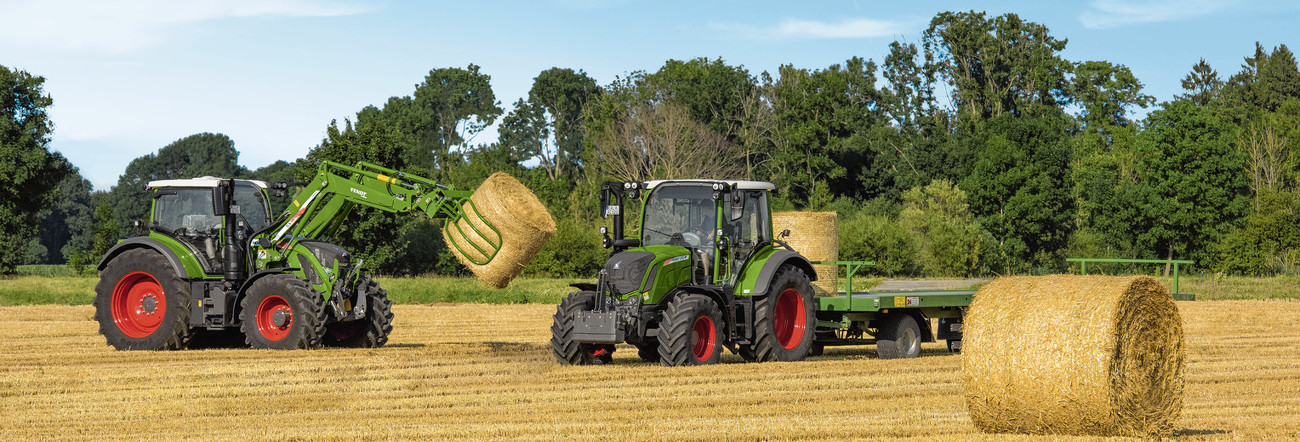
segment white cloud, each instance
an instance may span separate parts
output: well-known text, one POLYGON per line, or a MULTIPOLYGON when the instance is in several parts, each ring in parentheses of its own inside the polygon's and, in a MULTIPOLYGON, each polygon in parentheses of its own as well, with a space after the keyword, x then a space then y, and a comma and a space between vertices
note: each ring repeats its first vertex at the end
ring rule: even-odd
POLYGON ((1144 1, 1098 0, 1092 3, 1092 9, 1084 13, 1079 19, 1085 27, 1094 29, 1115 27, 1133 24, 1175 21, 1209 14, 1226 8, 1234 1, 1230 0, 1150 0, 1144 1))
POLYGON ((758 27, 735 24, 714 24, 712 28, 724 31, 737 33, 749 38, 763 39, 786 38, 840 39, 860 39, 895 35, 903 33, 905 28, 901 22, 869 19, 848 19, 834 23, 806 20, 788 19, 773 27, 758 27))
POLYGON ((195 1, 149 0, 106 1, 98 0, 17 0, 0 3, 0 16, 5 24, 0 27, 0 44, 20 46, 24 48, 77 49, 115 53, 125 53, 156 45, 165 40, 169 32, 197 22, 229 18, 341 16, 366 12, 366 8, 329 1, 311 0, 211 0, 195 1))

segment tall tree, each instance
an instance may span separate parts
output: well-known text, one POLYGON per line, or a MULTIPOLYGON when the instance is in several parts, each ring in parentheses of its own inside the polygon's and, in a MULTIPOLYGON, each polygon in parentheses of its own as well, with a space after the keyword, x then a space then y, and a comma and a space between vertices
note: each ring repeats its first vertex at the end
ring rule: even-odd
POLYGON ((464 68, 442 68, 431 70, 422 83, 418 84, 410 102, 412 115, 404 115, 414 133, 417 149, 425 161, 417 165, 428 167, 437 178, 443 176, 447 167, 455 163, 453 152, 468 147, 470 141, 487 127, 493 124, 503 112, 490 85, 490 76, 480 72, 479 66, 471 64, 464 68))
POLYGON ((778 188, 788 191, 788 199, 797 206, 820 209, 838 194, 853 194, 863 189, 855 174, 849 177, 845 166, 868 163, 873 160, 867 142, 859 134, 884 125, 885 118, 879 110, 880 93, 875 87, 875 63, 854 56, 842 65, 836 64, 821 70, 810 71, 787 65, 779 68, 780 77, 774 81, 770 76, 765 76, 764 87, 775 114, 773 161, 769 163, 769 172, 778 188))
POLYGON ((1011 114, 1004 114, 989 121, 987 126, 968 140, 973 157, 969 171, 960 184, 969 198, 971 210, 997 241, 1006 260, 999 268, 1012 272, 1023 271, 1036 266, 1061 267, 1063 263, 1058 254, 1064 250, 1075 219, 1075 207, 1068 183, 1071 150, 1068 136, 1069 118, 1058 108, 1041 108, 1034 113, 1017 117, 1011 114))
POLYGON ((33 263, 48 264, 63 264, 74 254, 79 251, 89 251, 93 245, 93 207, 91 203, 92 184, 74 168, 63 181, 58 184, 59 196, 43 214, 38 239, 48 253, 43 259, 33 263))
POLYGON ((582 112, 587 102, 599 94, 601 90, 593 79, 580 70, 576 72, 571 69, 552 68, 540 73, 535 79, 527 101, 521 99, 515 103, 514 108, 503 120, 499 130, 501 142, 522 152, 529 157, 536 158, 551 179, 576 173, 582 161, 583 138, 586 132, 582 119, 582 112))
POLYGON ((1211 248, 1226 233, 1238 225, 1249 208, 1249 187, 1247 175, 1241 172, 1247 167, 1245 157, 1233 146, 1230 128, 1213 109, 1199 107, 1187 101, 1173 101, 1149 115, 1136 146, 1139 156, 1136 173, 1150 191, 1147 197, 1133 202, 1139 206, 1139 212, 1133 221, 1137 244, 1147 255, 1167 258, 1184 257, 1212 261, 1211 248))
POLYGON ((1127 126, 1130 121, 1127 117, 1128 109, 1133 106, 1146 108, 1155 102, 1155 97, 1142 93, 1142 85, 1126 66, 1112 64, 1105 61, 1088 61, 1074 64, 1071 94, 1081 109, 1078 118, 1085 128, 1091 131, 1106 131, 1106 126, 1127 126))
POLYGON ((1257 42, 1254 55, 1245 58, 1241 71, 1230 77, 1224 87, 1223 95, 1229 106, 1244 107, 1247 112, 1253 112, 1257 109, 1265 111, 1274 111, 1285 101, 1292 98, 1300 98, 1300 73, 1297 69, 1297 63, 1293 53, 1284 45, 1274 48, 1271 53, 1265 51, 1264 47, 1257 42))
POLYGON ((1037 23, 1024 21, 1014 13, 990 18, 982 12, 965 12, 941 12, 933 18, 923 37, 925 50, 933 56, 943 76, 953 88, 953 103, 965 124, 977 124, 1005 113, 1018 114, 1038 105, 1056 106, 1069 103, 1067 74, 1071 71, 1071 64, 1059 56, 1068 41, 1051 36, 1047 27, 1037 23))
POLYGON ((1219 77, 1217 72, 1207 63, 1205 59, 1201 58, 1198 63, 1193 66, 1192 71, 1188 73, 1181 82, 1182 87, 1187 93, 1174 96, 1180 100, 1187 100, 1198 106, 1206 106, 1219 98, 1224 83, 1219 77))
POLYGON ((48 150, 53 124, 49 119, 47 109, 54 102, 43 90, 44 78, 0 65, 0 274, 12 273, 23 258, 23 253, 31 238, 36 234, 39 221, 37 215, 59 196, 58 185, 73 169, 62 155, 48 150))

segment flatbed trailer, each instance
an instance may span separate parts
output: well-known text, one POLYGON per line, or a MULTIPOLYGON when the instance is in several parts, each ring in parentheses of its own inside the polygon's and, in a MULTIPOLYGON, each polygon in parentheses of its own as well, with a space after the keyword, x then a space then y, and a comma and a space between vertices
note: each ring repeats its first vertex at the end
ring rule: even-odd
POLYGON ((815 338, 810 355, 819 356, 826 346, 849 345, 876 345, 879 356, 884 359, 916 357, 920 354, 920 343, 945 340, 950 351, 959 352, 961 347, 962 320, 977 291, 968 290, 853 292, 853 272, 871 262, 853 261, 822 261, 815 263, 844 266, 848 269, 846 291, 816 298, 818 311, 815 338), (931 319, 937 319, 937 325, 932 326, 931 319))

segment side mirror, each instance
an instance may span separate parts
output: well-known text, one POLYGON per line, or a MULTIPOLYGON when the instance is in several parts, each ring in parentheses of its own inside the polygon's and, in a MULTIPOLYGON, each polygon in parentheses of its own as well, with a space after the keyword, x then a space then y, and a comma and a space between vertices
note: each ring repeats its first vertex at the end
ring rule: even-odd
MULTIPOLYGON (((602 188, 599 194, 599 197, 601 210, 601 214, 602 218, 606 218, 610 215, 609 210, 610 191, 606 188, 602 188)), ((602 230, 604 229, 602 226, 602 230)))
POLYGON ((219 216, 225 216, 230 214, 230 206, 233 199, 233 180, 221 180, 217 187, 213 188, 213 203, 214 215, 219 216))
POLYGON ((779 239, 784 239, 788 237, 791 233, 792 232, 788 229, 784 229, 779 235, 779 239))
POLYGON ((730 207, 731 208, 730 217, 730 221, 736 221, 742 218, 745 205, 745 192, 740 190, 733 190, 731 195, 732 199, 730 207))

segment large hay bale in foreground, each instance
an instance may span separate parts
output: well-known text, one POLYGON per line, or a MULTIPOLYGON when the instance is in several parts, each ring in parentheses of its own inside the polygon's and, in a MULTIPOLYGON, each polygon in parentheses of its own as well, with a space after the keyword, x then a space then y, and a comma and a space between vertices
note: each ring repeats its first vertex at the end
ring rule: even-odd
POLYGON ((505 288, 509 282, 520 274, 526 265, 540 250, 556 229, 555 222, 545 207, 530 190, 510 175, 499 172, 489 177, 469 198, 485 219, 500 232, 500 250, 492 260, 483 266, 473 261, 482 261, 487 257, 469 244, 472 242, 488 252, 492 249, 491 243, 496 237, 475 213, 468 201, 462 205, 465 217, 443 229, 444 239, 455 256, 481 280, 488 285, 497 288, 505 288), (486 232, 486 238, 475 233, 470 224, 480 232, 486 232))
MULTIPOLYGON (((835 212, 777 212, 772 214, 773 220, 773 231, 776 235, 788 228, 792 233, 785 240, 793 249, 812 261, 832 261, 838 259, 838 241, 837 216, 835 212)), ((812 284, 819 290, 833 294, 837 291, 837 265, 813 265, 819 279, 812 284)))
POLYGON ((977 292, 964 322, 962 378, 969 414, 981 431, 1039 434, 1074 434, 1108 436, 1170 436, 1183 407, 1184 355, 1182 320, 1170 295, 1161 284, 1149 276, 1123 277, 1056 275, 1037 277, 1010 277, 994 280, 977 292))

